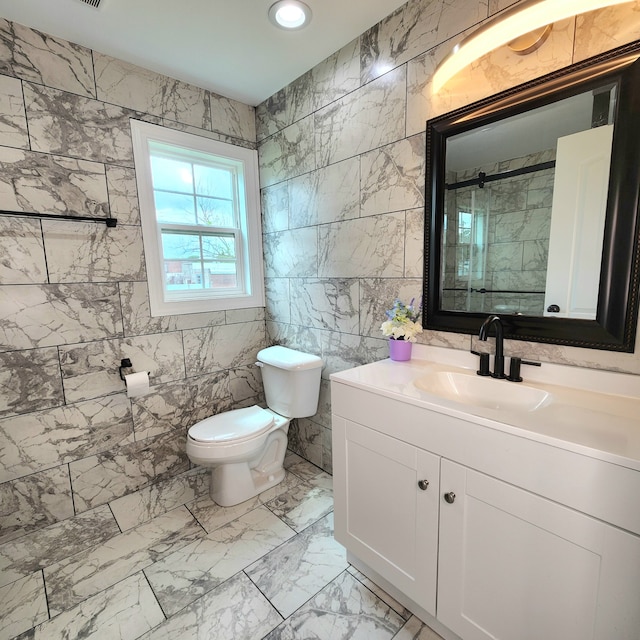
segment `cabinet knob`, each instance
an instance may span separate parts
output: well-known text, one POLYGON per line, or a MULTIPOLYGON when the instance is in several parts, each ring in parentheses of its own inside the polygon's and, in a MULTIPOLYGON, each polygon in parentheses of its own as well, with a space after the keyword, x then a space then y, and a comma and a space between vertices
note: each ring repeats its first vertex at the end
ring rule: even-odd
POLYGON ((427 490, 429 485, 429 481, 425 479, 418 481, 418 487, 422 490, 424 491, 427 490))
POLYGON ((449 492, 444 494, 444 499, 447 503, 451 504, 454 503, 456 497, 454 492, 449 492))

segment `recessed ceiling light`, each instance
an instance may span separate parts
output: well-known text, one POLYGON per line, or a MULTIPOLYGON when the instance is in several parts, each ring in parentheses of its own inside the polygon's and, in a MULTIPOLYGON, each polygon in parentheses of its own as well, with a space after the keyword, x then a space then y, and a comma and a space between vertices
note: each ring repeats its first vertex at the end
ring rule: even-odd
POLYGON ((270 7, 268 13, 270 21, 275 25, 281 28, 289 30, 294 30, 302 28, 307 25, 311 18, 311 9, 305 4, 298 0, 279 0, 270 7))

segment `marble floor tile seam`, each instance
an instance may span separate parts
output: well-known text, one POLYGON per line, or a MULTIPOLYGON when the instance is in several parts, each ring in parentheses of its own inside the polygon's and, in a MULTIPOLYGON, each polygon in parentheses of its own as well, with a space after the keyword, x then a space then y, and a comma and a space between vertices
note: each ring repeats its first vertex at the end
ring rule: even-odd
MULTIPOLYGON (((270 510, 273 514, 284 522, 298 534, 302 533, 312 526, 324 517, 329 513, 333 513, 333 508, 332 508, 325 512, 322 512, 318 515, 313 517, 313 519, 306 522, 305 526, 298 528, 294 528, 279 511, 279 510, 276 504, 265 503, 264 506, 270 510)), ((276 499, 270 502, 275 503, 276 499)))
MULTIPOLYGON (((399 616, 403 618, 402 625, 393 636, 394 638, 402 636, 403 639, 408 640, 410 638, 423 638, 422 633, 416 634, 412 632, 410 636, 406 635, 403 635, 404 631, 409 629, 412 625, 420 630, 426 630, 427 632, 423 640, 442 640, 434 633, 418 620, 416 620, 409 612, 409 617, 399 616)), ((344 570, 335 578, 327 582, 327 584, 320 589, 303 604, 292 614, 286 618, 279 616, 281 620, 279 627, 305 610, 314 599, 319 596, 321 592, 327 588, 333 583, 339 582, 349 570, 344 570)), ((179 616, 185 609, 193 608, 195 602, 188 605, 171 616, 166 615, 158 603, 158 605, 164 616, 164 620, 157 620, 157 623, 148 631, 152 632, 170 620, 171 618, 179 616)), ((157 604, 157 599, 153 590, 153 589, 144 575, 144 571, 143 571, 122 581, 105 590, 105 592, 117 589, 119 585, 130 581, 135 578, 135 575, 140 575, 150 590, 157 604)), ((33 636, 29 634, 29 631, 33 631, 33 629, 23 632, 19 635, 7 640, 30 640, 33 636)), ((247 580, 251 581, 243 570, 231 577, 219 586, 219 588, 223 588, 225 584, 234 581, 242 572, 247 580)), ((364 585, 363 586, 371 595, 371 597, 376 600, 380 600, 389 606, 385 599, 376 594, 364 585)), ((46 625, 48 621, 55 624, 57 618, 63 619, 61 618, 69 613, 66 612, 52 618, 38 626, 46 625)), ((262 595, 269 604, 271 602, 267 597, 255 584, 254 586, 262 595)), ((136 638, 141 638, 143 635, 146 636, 146 632, 145 632, 135 637, 130 637, 129 640, 136 640, 136 638)), ((263 636, 262 639, 270 638, 273 630, 272 631, 263 636)), ((93 598, 102 597, 103 593, 95 595, 93 598)), ((204 599, 207 594, 203 594, 200 599, 204 599)), ((82 636, 69 636, 71 638, 80 637, 82 636)), ((101 636, 99 635, 91 637, 99 638, 101 636)), ((351 577, 355 579, 355 578, 352 574, 351 577)), ((78 604, 78 608, 82 607, 78 604)), ((258 640, 257 636, 254 640, 258 640)), ((326 640, 330 640, 328 637, 326 640)))
POLYGON ((296 473, 295 468, 297 468, 299 465, 307 467, 313 467, 316 471, 314 475, 327 474, 327 472, 323 469, 314 463, 309 461, 302 457, 297 454, 293 454, 300 458, 299 462, 298 460, 289 464, 285 465, 285 468, 293 473, 302 479, 306 479, 304 475, 300 475, 300 473, 296 473))
MULTIPOLYGON (((47 591, 46 580, 43 569, 36 573, 44 574, 42 576, 44 586, 44 595, 47 607, 48 619, 43 622, 39 626, 48 622, 54 622, 61 617, 69 615, 73 610, 82 608, 85 604, 116 588, 120 585, 138 576, 141 576, 153 595, 155 602, 165 618, 160 624, 178 615, 183 611, 193 605, 198 600, 205 597, 211 592, 237 577, 239 573, 244 573, 244 570, 239 571, 225 580, 215 587, 204 593, 191 603, 187 604, 179 610, 169 614, 165 610, 145 572, 151 567, 147 567, 131 574, 97 592, 90 595, 75 603, 69 608, 52 615, 49 603, 49 597, 47 591)), ((31 640, 31 636, 27 635, 29 631, 32 631, 35 627, 30 629, 26 629, 18 635, 6 639, 9 640, 21 640, 24 635, 26 640, 31 640)))
POLYGON ((146 521, 131 529, 123 531, 118 525, 118 531, 111 536, 94 544, 76 551, 62 558, 42 566, 42 570, 45 572, 52 567, 59 564, 65 564, 72 561, 74 557, 84 554, 88 554, 122 536, 126 536, 134 532, 139 529, 149 525, 154 519, 161 518, 174 511, 184 508, 193 518, 196 525, 202 529, 202 535, 206 535, 207 533, 198 520, 193 515, 185 504, 180 504, 173 508, 146 521))
MULTIPOLYGON (((63 636, 40 635, 35 632, 40 628, 50 626, 59 626, 60 621, 67 620, 87 605, 98 600, 104 599, 107 607, 112 600, 107 596, 133 580, 140 578, 144 581, 145 586, 150 590, 153 596, 153 604, 157 607, 159 611, 162 611, 158 601, 143 571, 139 571, 118 581, 111 585, 77 603, 72 607, 51 616, 49 607, 49 603, 45 587, 45 596, 47 603, 47 608, 49 615, 48 619, 33 627, 26 629, 16 636, 6 639, 7 640, 31 640, 36 639, 57 640, 58 637, 62 638, 63 636)), ((84 634, 75 635, 70 632, 68 636, 66 631, 64 637, 68 640, 79 640, 86 637, 84 634)), ((98 630, 98 632, 90 637, 100 640, 102 631, 98 630)), ((166 620, 166 615, 164 620, 157 622, 160 624, 166 620)), ((136 640, 137 637, 128 640, 136 640)), ((67 625, 62 625, 66 629, 67 625)))
MULTIPOLYGON (((52 531, 56 530, 68 523, 82 523, 88 512, 84 512, 60 522, 54 523, 40 530, 31 532, 20 539, 12 540, 0 544, 0 586, 11 583, 18 579, 31 574, 39 570, 45 570, 53 565, 72 557, 88 549, 96 546, 122 533, 112 515, 109 525, 116 529, 109 535, 104 535, 92 544, 87 542, 87 536, 83 534, 83 540, 78 544, 77 531, 67 532, 62 531, 54 538, 48 534, 52 531), (11 573, 16 577, 8 582, 2 580, 6 575, 5 571, 11 573), (15 559, 21 557, 22 561, 15 559)), ((101 505, 99 509, 104 510, 106 505, 101 505)))
POLYGON ((42 576, 42 580, 45 600, 46 604, 48 620, 56 616, 52 616, 50 603, 49 600, 49 595, 47 590, 44 572, 44 569, 40 571, 42 576))
MULTIPOLYGON (((47 568, 64 560, 68 560, 74 556, 100 546, 113 539, 119 536, 126 535, 148 524, 152 521, 180 508, 185 508, 191 514, 198 526, 202 528, 204 536, 213 532, 215 529, 209 532, 197 514, 192 508, 196 500, 192 500, 184 503, 177 504, 170 509, 149 519, 130 529, 122 530, 118 525, 115 519, 113 521, 118 529, 112 535, 99 541, 92 545, 88 545, 80 549, 75 548, 74 551, 66 555, 58 557, 54 560, 48 561, 43 559, 38 566, 38 570, 47 568)), ((272 499, 268 501, 256 503, 257 504, 248 511, 251 511, 261 505, 267 507, 274 515, 287 524, 285 520, 274 510, 273 502, 277 499, 272 499)), ((0 544, 0 551, 5 547, 14 546, 19 539, 0 544)), ((306 529, 326 514, 322 514, 307 526, 295 533, 300 533, 306 529)), ((66 519, 68 522, 85 514, 79 514, 66 519)), ((37 532, 32 532, 26 535, 33 535, 37 532)), ((55 523, 54 527, 61 523, 55 523)), ((305 485, 309 485, 303 481, 305 485)))
MULTIPOLYGON (((370 599, 374 602, 379 602, 385 607, 396 615, 401 625, 389 639, 416 640, 444 640, 406 608, 400 606, 403 611, 398 611, 398 603, 378 586, 378 593, 354 575, 351 570, 358 571, 351 565, 331 580, 297 609, 288 616, 275 628, 259 640, 272 640, 281 636, 273 634, 291 624, 298 619, 298 623, 302 622, 299 629, 294 632, 296 640, 313 637, 322 640, 333 640, 334 634, 322 634, 319 629, 313 629, 313 635, 298 635, 299 630, 303 630, 305 617, 311 618, 324 615, 323 609, 316 609, 315 602, 325 591, 346 578, 351 579, 360 584, 360 588, 370 595, 370 599)), ((342 617, 346 620, 353 619, 353 613, 348 611, 342 612, 343 605, 335 609, 325 612, 338 618, 342 617)), ((359 620, 357 624, 368 624, 371 617, 368 613, 362 613, 354 615, 359 620)), ((345 635, 339 635, 342 640, 352 637, 350 631, 345 635)))
MULTIPOLYGON (((246 572, 244 569, 243 572, 245 575, 252 583, 255 587, 279 614, 283 618, 283 622, 285 622, 296 615, 300 611, 305 609, 318 595, 322 591, 330 584, 336 580, 345 573, 348 573, 347 569, 345 569, 336 576, 330 579, 328 579, 326 583, 318 587, 316 592, 311 594, 308 599, 301 603, 300 606, 287 616, 285 618, 276 606, 275 606, 270 598, 246 572)), ((372 594, 378 599, 383 600, 378 595, 372 594)))
POLYGON ((146 568, 145 573, 166 615, 171 615, 217 587, 255 562, 277 549, 296 536, 296 532, 262 505, 232 522, 146 568))
MULTIPOLYGON (((304 611, 315 598, 331 584, 339 580, 342 576, 347 575, 360 583, 363 588, 375 599, 381 601, 397 614, 405 623, 410 619, 413 614, 409 612, 407 617, 399 612, 383 598, 354 576, 346 568, 336 576, 330 579, 324 584, 294 611, 288 617, 283 617, 282 624, 294 618, 299 612, 304 611)), ((277 612, 282 616, 269 597, 251 578, 244 569, 242 572, 252 583, 255 587, 277 612)), ((267 640, 273 632, 270 632, 260 640, 267 640)), ((397 633, 401 632, 400 628, 397 633)), ((233 576, 230 580, 237 576, 233 576)), ((326 640, 330 640, 328 637, 326 640)))
POLYGON ((383 590, 373 583, 378 589, 374 589, 364 580, 359 576, 362 575, 366 580, 366 577, 358 571, 354 572, 355 567, 350 564, 346 571, 366 589, 389 606, 395 612, 406 621, 413 615, 411 611, 403 606, 383 590))
MULTIPOLYGON (((247 574, 245 570, 243 569, 224 580, 213 588, 203 593, 196 599, 169 615, 162 606, 153 586, 147 577, 143 569, 141 573, 145 574, 145 578, 164 615, 167 620, 178 616, 197 605, 198 601, 203 600, 209 596, 214 591, 223 589, 227 584, 236 580, 240 574, 243 574, 269 603, 284 622, 287 618, 283 618, 269 598, 251 578, 247 574)), ((316 592, 306 601, 299 607, 302 608, 318 594, 316 592)), ((326 584, 318 589, 318 593, 327 586, 326 584)), ((329 584, 331 580, 326 583, 329 584)))
MULTIPOLYGON (((246 572, 246 570, 270 554, 276 553, 285 546, 296 538, 302 539, 306 530, 330 514, 324 514, 318 518, 302 531, 298 532, 290 527, 288 523, 277 515, 269 510, 269 512, 287 528, 291 531, 292 536, 276 545, 259 556, 247 561, 247 563, 232 575, 244 572, 251 581, 255 583, 246 572)), ((162 604, 163 600, 154 588, 154 581, 149 574, 153 574, 155 567, 164 566, 166 558, 151 564, 143 569, 146 577, 153 590, 164 612, 167 617, 173 617, 177 612, 167 612, 162 604)), ((203 537, 214 541, 220 531, 234 523, 245 518, 250 514, 268 506, 264 504, 258 504, 255 508, 245 513, 234 520, 214 530, 203 537)), ((213 591, 232 578, 234 576, 230 576, 225 578, 218 583, 214 584, 191 602, 194 602, 208 593, 213 591)), ((278 609, 272 601, 263 593, 265 597, 278 612, 278 609)), ((203 558, 202 567, 208 566, 207 559, 203 558)), ((188 607, 190 603, 186 603, 180 610, 188 607)), ((256 588, 263 592, 256 583, 256 588)), ((181 553, 178 549, 176 553, 181 553)))
MULTIPOLYGON (((151 634, 173 618, 178 618, 188 611, 198 607, 200 601, 204 602, 217 590, 223 591, 227 585, 237 581, 238 577, 242 574, 271 606, 281 622, 265 635, 251 636, 252 640, 267 640, 273 638, 272 634, 285 625, 299 617, 304 618, 306 613, 311 618, 320 613, 322 616, 322 610, 316 610, 312 603, 328 589, 346 579, 350 579, 359 584, 361 589, 369 594, 370 602, 380 602, 382 607, 392 611, 398 620, 396 629, 392 636, 386 635, 391 638, 401 637, 405 640, 442 640, 419 621, 407 610, 401 615, 382 597, 364 584, 346 569, 335 577, 329 580, 314 594, 290 615, 285 618, 277 612, 276 608, 267 596, 248 576, 245 571, 240 571, 229 578, 212 590, 170 616, 151 630, 151 634), (428 633, 424 637, 421 632, 426 629, 428 633), (411 630, 410 635, 406 634, 411 630)), ((347 611, 344 616, 341 608, 331 610, 336 617, 343 617, 352 623, 356 617, 356 624, 369 624, 371 616, 366 612, 359 614, 347 611)), ((313 635, 324 640, 330 640, 334 636, 324 635, 313 635)), ((341 635, 340 638, 351 637, 341 635)))
MULTIPOLYGON (((203 525, 194 514, 190 511, 198 523, 203 529, 205 533, 204 538, 213 538, 219 530, 243 518, 249 514, 263 508, 268 509, 270 513, 284 524, 292 532, 293 536, 298 535, 298 532, 291 527, 285 520, 271 510, 267 503, 257 503, 255 506, 232 520, 216 528, 211 531, 207 531, 203 525)), ((184 505, 187 509, 188 509, 188 505, 184 505)))
MULTIPOLYGON (((95 593, 92 593, 72 604, 67 608, 56 613, 55 615, 51 616, 51 613, 49 603, 49 593, 47 589, 48 586, 51 587, 51 577, 47 577, 46 569, 50 567, 46 567, 42 570, 44 583, 45 595, 47 602, 47 608, 49 615, 49 620, 53 619, 75 607, 80 605, 94 596, 98 593, 102 592, 139 573, 144 574, 145 581, 149 584, 149 586, 154 594, 154 596, 158 602, 158 604, 167 618, 175 616, 177 612, 172 613, 170 616, 166 614, 156 593, 152 585, 145 572, 150 569, 155 565, 160 563, 161 559, 156 561, 139 570, 132 573, 131 575, 124 577, 113 584, 106 587, 95 593)), ((292 539, 300 535, 303 532, 297 532, 290 527, 285 521, 276 514, 272 514, 277 518, 288 528, 291 529, 293 536, 291 539, 284 541, 278 545, 261 556, 262 557, 266 556, 269 553, 276 550, 284 545, 292 539)), ((71 559, 76 555, 80 555, 89 551, 96 549, 105 544, 104 541, 97 544, 91 548, 82 550, 78 552, 78 553, 68 557, 67 560, 71 559)), ((207 532, 199 521, 193 516, 199 526, 202 528, 202 538, 208 537, 217 531, 217 529, 211 533, 207 533, 207 532)), ((230 580, 232 578, 228 578, 221 582, 220 585, 217 585, 203 594, 198 598, 202 597, 219 586, 230 580)), ((134 530, 129 530, 120 534, 116 534, 106 541, 107 542, 116 538, 120 535, 125 535, 123 534, 129 533, 134 530)), ((243 573, 246 568, 258 560, 252 560, 243 569, 235 574, 239 573, 243 573)), ((251 510, 253 511, 262 507, 266 507, 268 508, 266 504, 260 504, 251 510)), ((185 540, 184 543, 186 545, 190 543, 190 540, 185 540)), ((181 548, 179 544, 174 550, 181 548)), ((149 522, 141 524, 140 526, 143 526, 149 522)), ((187 505, 180 505, 187 508, 188 509, 187 505)), ((316 523, 315 522, 308 525, 311 526, 316 523)), ((270 601, 265 594, 265 598, 270 601)), ((190 605, 185 605, 184 609, 190 605)), ((234 519, 238 520, 239 518, 234 519)))
MULTIPOLYGON (((247 573, 246 569, 257 561, 257 559, 247 565, 248 566, 222 581, 214 587, 201 594, 195 599, 178 610, 168 614, 164 607, 153 586, 146 573, 155 563, 141 570, 142 573, 167 621, 192 607, 200 600, 207 597, 212 592, 223 588, 226 584, 235 579, 242 573, 255 587, 271 605, 278 614, 281 615, 277 608, 268 596, 251 578, 247 573)), ((311 600, 323 589, 336 578, 330 578, 323 584, 319 584, 315 593, 312 593, 306 601, 300 606, 305 606, 309 600, 311 600)), ((262 556, 263 557, 292 541, 292 538, 284 541, 276 547, 262 556)), ((294 538, 302 535, 292 530, 294 534, 294 538)), ((283 524, 287 524, 283 520, 283 524)), ((260 508, 259 505, 256 509, 260 508)), ((285 621, 287 618, 283 618, 285 621)), ((342 571, 339 575, 343 573, 342 571)))
MULTIPOLYGON (((110 505, 115 501, 136 493, 151 489, 156 483, 150 482, 146 484, 138 487, 134 491, 118 497, 106 503, 97 505, 87 511, 82 511, 78 512, 75 505, 74 492, 71 491, 70 498, 73 511, 73 514, 64 518, 37 528, 27 529, 23 529, 19 535, 13 536, 4 541, 0 542, 0 549, 6 544, 17 542, 31 535, 35 535, 51 527, 57 526, 84 515, 101 507, 108 507, 115 522, 121 533, 124 531, 120 526, 117 518, 110 505)), ((61 467, 67 467, 67 473, 70 474, 70 462, 62 464, 53 464, 49 467, 40 469, 36 472, 24 475, 13 480, 24 481, 32 476, 36 476, 40 473, 61 467)), ((193 473, 198 467, 193 465, 184 473, 193 473)), ((176 504, 171 508, 176 508, 180 504, 176 504)), ((115 392, 107 395, 115 395, 115 392)))
MULTIPOLYGON (((282 624, 291 618, 297 613, 307 607, 312 600, 318 596, 318 594, 330 584, 336 581, 346 573, 348 573, 348 569, 345 569, 336 577, 327 581, 323 586, 319 586, 316 593, 312 594, 305 602, 300 605, 296 611, 282 620, 282 624)), ((170 617, 165 613, 161 606, 153 588, 146 576, 144 570, 143 570, 138 573, 143 576, 143 578, 150 589, 160 609, 165 617, 165 620, 159 622, 157 626, 161 625, 168 620, 178 615, 186 609, 193 605, 195 602, 174 613, 170 617)), ((246 577, 272 606, 274 605, 267 596, 251 579, 244 570, 242 570, 232 576, 216 587, 216 589, 222 587, 227 583, 235 579, 241 572, 246 577)), ((382 601, 393 609, 393 607, 388 603, 386 598, 381 597, 380 594, 376 593, 360 580, 359 581, 367 591, 371 593, 372 597, 382 601)), ((117 587, 121 583, 117 583, 102 591, 108 591, 117 587)), ((62 613, 49 619, 50 621, 55 619, 64 614, 62 613)), ((130 576, 119 582, 125 582, 134 576, 130 576)), ((202 594, 199 599, 203 598, 208 594, 202 594)), ((403 615, 400 614, 406 622, 407 618, 403 615)), ((15 636, 15 638, 20 638, 20 636, 15 636)), ((269 634, 266 635, 265 638, 269 636, 269 634)), ((350 576, 356 579, 355 576, 350 576)), ((278 610, 274 607, 276 611, 278 610)))
MULTIPOLYGON (((307 460, 288 450, 288 455, 284 465, 288 472, 297 479, 298 482, 313 483, 315 479, 320 478, 331 480, 332 476, 321 468, 307 460)), ((129 527, 123 528, 118 520, 118 516, 111 507, 112 502, 117 502, 136 494, 147 491, 155 486, 160 486, 156 483, 151 483, 140 487, 130 494, 116 498, 103 506, 108 506, 113 517, 121 532, 127 531, 134 527, 129 527)), ((209 491, 186 501, 173 503, 170 510, 182 505, 187 506, 197 520, 196 514, 188 507, 207 495, 209 491)), ((208 474, 209 470, 193 464, 188 471, 181 475, 185 476, 199 471, 204 474, 208 474)), ((270 489, 255 497, 265 504, 273 500, 273 496, 267 499, 263 499, 264 494, 272 494, 274 490, 270 489)), ((138 525, 142 524, 150 519, 139 520, 138 525)), ((77 514, 70 517, 72 518, 82 514, 77 514)), ((157 512, 154 517, 161 514, 157 512)), ((158 483, 161 485, 165 483, 158 483)))
MULTIPOLYGON (((153 600, 168 619, 173 618, 176 613, 166 616, 160 604, 160 599, 156 596, 150 581, 144 571, 157 562, 156 560, 144 568, 134 568, 130 574, 126 575, 122 572, 122 577, 110 583, 100 587, 97 591, 87 595, 77 600, 67 608, 62 611, 52 611, 50 604, 49 592, 50 586, 45 576, 46 569, 64 560, 59 556, 51 562, 44 560, 38 562, 43 567, 38 569, 42 575, 44 595, 47 607, 48 621, 57 619, 62 615, 69 615, 76 607, 91 606, 88 604, 101 594, 105 597, 118 585, 126 583, 136 576, 143 576, 144 582, 153 594, 153 600)), ((295 463, 287 466, 299 467, 290 471, 292 478, 297 478, 298 480, 285 489, 283 500, 286 508, 295 507, 305 500, 303 487, 313 493, 317 481, 319 486, 331 481, 331 476, 318 467, 297 456, 290 456, 290 460, 295 463), (292 488, 298 486, 299 495, 288 495, 292 488)), ((200 529, 200 534, 204 537, 208 536, 209 532, 197 514, 190 507, 197 501, 189 500, 178 504, 172 504, 172 508, 168 509, 162 514, 158 513, 152 518, 141 523, 135 528, 123 530, 109 504, 98 507, 105 512, 108 508, 109 521, 114 523, 113 530, 109 535, 104 537, 98 542, 68 555, 65 554, 64 558, 71 558, 78 555, 80 559, 83 552, 87 554, 88 550, 100 547, 109 541, 117 538, 147 524, 152 520, 160 518, 170 512, 183 507, 193 520, 194 525, 200 529)), ((245 514, 265 506, 269 512, 286 527, 292 530, 293 537, 287 541, 284 541, 263 555, 267 555, 302 534, 310 527, 327 515, 327 513, 311 511, 310 518, 304 521, 305 527, 294 528, 282 514, 281 505, 277 503, 278 498, 272 498, 270 493, 266 491, 261 500, 256 500, 253 506, 247 505, 249 509, 245 514)), ((71 541, 77 532, 78 526, 65 528, 59 532, 64 536, 68 529, 71 541)), ((88 515, 84 513, 67 518, 71 523, 76 517, 84 529, 84 524, 80 521, 88 515)), ((254 584, 243 568, 234 575, 238 576, 241 572, 249 582, 254 584)), ((273 607, 274 611, 278 611, 271 599, 264 595, 265 600, 273 607)), ((211 501, 212 506, 216 509, 220 510, 224 509, 211 501)), ((231 523, 243 516, 239 515, 230 519, 231 523)), ((34 562, 26 560, 27 566, 34 562)), ((68 548, 74 548, 71 543, 68 548)), ((103 521, 106 514, 102 514, 103 521)), ((216 529, 221 528, 217 525, 216 529)))
POLYGON ((252 582, 256 584, 283 617, 287 618, 314 594, 348 567, 344 547, 335 541, 333 534, 333 514, 328 514, 306 531, 289 540, 286 544, 264 556, 245 569, 252 582))
POLYGON ((219 583, 214 587, 204 592, 195 599, 174 612, 169 614, 162 605, 161 601, 156 592, 151 582, 146 575, 147 568, 141 571, 155 598, 166 619, 169 620, 178 616, 197 605, 199 601, 206 599, 215 591, 224 589, 227 584, 236 580, 240 574, 244 575, 269 603, 282 619, 281 615, 266 594, 253 582, 244 569, 240 570, 219 583))
MULTIPOLYGON (((278 496, 267 501, 259 500, 249 509, 245 513, 254 510, 260 506, 264 506, 297 533, 302 532, 326 515, 328 512, 321 513, 313 519, 306 522, 305 526, 295 530, 288 521, 283 516, 279 507, 276 503, 282 496, 278 496)), ((183 504, 189 511, 201 527, 209 534, 213 533, 217 529, 225 525, 229 521, 225 521, 213 528, 208 528, 208 523, 204 521, 204 518, 198 515, 197 506, 202 502, 202 497, 183 504)), ((313 484, 297 476, 301 485, 310 489, 314 488, 313 484)), ((332 508, 329 512, 333 512, 332 508)), ((237 517, 232 519, 237 520, 237 517)))
MULTIPOLYGON (((91 597, 128 578, 158 561, 166 555, 190 543, 195 537, 206 537, 206 532, 192 516, 193 522, 177 528, 168 528, 151 540, 150 546, 144 546, 131 550, 125 545, 121 555, 105 556, 105 552, 116 547, 112 544, 121 538, 137 535, 137 529, 143 530, 150 526, 151 520, 136 528, 116 535, 88 549, 82 550, 63 561, 44 568, 44 579, 49 609, 54 602, 57 607, 54 617, 77 606, 91 597), (85 567, 95 567, 95 570, 74 580, 73 576, 86 571, 85 567), (76 587, 81 584, 85 586, 76 594, 76 587), (111 575, 114 570, 117 577, 115 581, 111 575), (130 560, 132 554, 136 560, 132 564, 130 560), (142 556, 142 561, 137 556, 142 556)), ((183 509, 190 514, 184 505, 156 517, 158 519, 166 518, 173 511, 183 509)))
MULTIPOLYGON (((113 535, 119 535, 124 533, 128 530, 127 529, 123 529, 118 520, 112 508, 111 507, 111 503, 107 503, 106 505, 108 508, 113 517, 115 523, 119 531, 119 533, 113 535)), ((176 505, 176 509, 179 506, 183 506, 181 505, 176 505)), ((144 523, 139 523, 142 524, 144 523)))
POLYGON ((276 628, 267 634, 262 640, 281 640, 295 638, 345 639, 354 637, 391 640, 406 623, 406 619, 397 614, 387 603, 357 580, 346 569, 327 583, 305 603, 293 612, 276 628), (355 600, 351 595, 351 591, 356 593, 355 600), (358 631, 359 627, 364 627, 365 631, 358 631))
POLYGON ((257 502, 249 509, 231 520, 213 528, 207 530, 206 522, 203 522, 204 519, 199 518, 196 511, 191 509, 189 505, 193 505, 199 501, 195 500, 184 504, 185 508, 189 511, 196 521, 202 528, 205 532, 205 536, 212 536, 214 533, 228 524, 237 520, 245 515, 262 507, 268 508, 270 512, 279 519, 292 530, 294 534, 299 533, 296 531, 269 507, 268 503, 257 502))
MULTIPOLYGON (((75 553, 71 553, 61 558, 59 557, 49 562, 43 562, 39 568, 46 573, 48 569, 61 563, 66 564, 73 561, 74 557, 90 553, 96 550, 121 536, 130 534, 139 528, 148 525, 150 521, 147 521, 134 528, 122 532, 119 526, 112 536, 102 540, 93 545, 79 549, 75 553)), ((273 506, 268 503, 257 503, 252 511, 262 506, 266 507, 267 509, 296 535, 305 531, 319 520, 327 514, 324 513, 320 514, 312 520, 307 523, 307 526, 297 531, 290 526, 290 525, 273 506)), ((156 517, 158 518, 182 507, 188 511, 193 518, 195 523, 201 530, 202 537, 206 537, 210 534, 194 512, 189 509, 189 503, 179 505, 156 517)), ((48 578, 45 582, 51 582, 48 578)))
MULTIPOLYGON (((143 575, 144 579, 149 587, 160 609, 165 617, 165 621, 178 614, 182 611, 190 606, 189 604, 185 605, 182 609, 170 615, 166 612, 164 607, 163 607, 159 597, 154 588, 146 573, 146 569, 143 569, 140 573, 143 575)), ((200 597, 204 597, 205 593, 200 597)))
POLYGON ((0 587, 0 639, 2 640, 19 635, 31 628, 29 624, 36 626, 50 618, 50 614, 44 586, 44 577, 41 569, 30 575, 0 587))

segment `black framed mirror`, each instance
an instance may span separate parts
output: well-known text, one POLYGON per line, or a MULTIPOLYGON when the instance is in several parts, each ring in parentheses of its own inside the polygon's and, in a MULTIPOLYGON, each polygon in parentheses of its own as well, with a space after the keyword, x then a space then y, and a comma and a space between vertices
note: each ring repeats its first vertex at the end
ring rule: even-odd
POLYGON ((485 317, 495 313, 502 318, 506 338, 627 352, 634 351, 638 309, 640 255, 638 242, 640 171, 640 40, 427 121, 426 146, 424 328, 475 335, 485 317))

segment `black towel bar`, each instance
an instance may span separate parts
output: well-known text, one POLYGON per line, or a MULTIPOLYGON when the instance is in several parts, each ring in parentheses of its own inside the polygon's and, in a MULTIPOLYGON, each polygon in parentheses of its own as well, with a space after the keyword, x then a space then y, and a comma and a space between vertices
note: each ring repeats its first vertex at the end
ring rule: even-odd
POLYGON ((12 211, 0 210, 0 216, 14 216, 45 219, 66 220, 80 222, 105 223, 107 227, 113 228, 117 226, 117 218, 107 217, 102 218, 86 216, 80 216, 60 214, 51 214, 30 212, 12 211))

